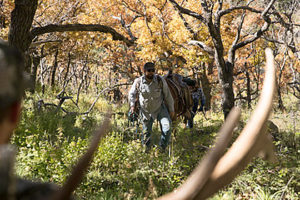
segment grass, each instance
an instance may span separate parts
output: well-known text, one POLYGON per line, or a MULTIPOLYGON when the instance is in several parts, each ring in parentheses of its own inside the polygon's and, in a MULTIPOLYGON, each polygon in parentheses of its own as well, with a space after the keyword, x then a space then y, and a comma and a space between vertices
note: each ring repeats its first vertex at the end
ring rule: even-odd
MULTIPOLYGON (((92 163, 80 187, 76 190, 75 195, 80 199, 153 199, 172 190, 180 185, 192 171, 212 144, 217 133, 223 122, 223 113, 207 113, 207 120, 200 112, 195 119, 195 128, 191 130, 184 128, 184 123, 179 123, 175 128, 175 133, 172 138, 169 153, 161 153, 155 148, 148 153, 144 153, 144 149, 136 133, 136 127, 128 127, 128 122, 126 116, 115 114, 112 122, 113 126, 109 135, 104 138, 99 147, 92 163)), ((16 171, 19 176, 29 179, 54 182, 61 185, 70 173, 72 167, 87 148, 90 136, 95 126, 103 120, 103 113, 110 105, 104 100, 100 100, 90 115, 70 115, 50 109, 37 110, 35 104, 39 98, 35 95, 25 100, 23 116, 12 142, 17 145, 19 152, 17 156, 17 164, 16 171)), ((272 164, 257 158, 229 185, 210 199, 299 199, 300 192, 299 177, 300 172, 299 125, 296 121, 300 114, 296 107, 297 99, 285 98, 286 102, 287 112, 274 111, 270 120, 278 126, 279 133, 272 133, 275 137, 276 154, 279 162, 272 164)), ((66 105, 66 109, 73 110, 81 108, 85 111, 91 104, 91 97, 82 97, 79 102, 79 108, 75 108, 70 101, 66 105)), ((248 119, 250 111, 243 110, 242 121, 235 136, 235 138, 248 119)), ((127 105, 120 107, 111 105, 113 112, 126 113, 127 105)), ((158 137, 160 133, 155 124, 154 132, 158 137)))

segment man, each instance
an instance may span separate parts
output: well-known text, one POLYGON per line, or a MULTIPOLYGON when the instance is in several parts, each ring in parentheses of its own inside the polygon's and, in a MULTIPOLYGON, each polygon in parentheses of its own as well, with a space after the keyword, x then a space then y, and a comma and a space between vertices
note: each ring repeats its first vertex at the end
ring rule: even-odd
POLYGON ((200 106, 199 111, 203 111, 205 103, 205 96, 201 88, 196 86, 196 81, 189 78, 188 79, 184 79, 184 80, 187 84, 191 92, 192 98, 193 100, 192 115, 191 119, 188 119, 187 127, 192 128, 193 128, 193 119, 196 114, 196 113, 198 109, 199 103, 200 101, 200 106))
POLYGON ((164 151, 168 144, 171 132, 171 120, 175 116, 174 109, 174 101, 172 97, 171 93, 165 80, 160 76, 155 73, 155 64, 151 62, 147 62, 143 68, 144 75, 136 79, 135 80, 129 92, 130 112, 133 113, 136 111, 135 108, 136 99, 138 101, 140 108, 140 112, 142 116, 143 130, 142 143, 146 145, 148 151, 151 146, 151 138, 152 126, 155 119, 159 120, 161 131, 160 146, 162 151, 164 151))
POLYGON ((20 116, 21 108, 21 101, 24 91, 25 81, 23 71, 23 60, 21 54, 16 50, 4 44, 0 40, 0 200, 13 199, 33 199, 31 200, 40 199, 45 199, 45 196, 48 196, 59 190, 58 187, 52 184, 46 183, 36 183, 16 178, 13 172, 14 158, 14 146, 8 144, 14 129, 16 128, 20 116))

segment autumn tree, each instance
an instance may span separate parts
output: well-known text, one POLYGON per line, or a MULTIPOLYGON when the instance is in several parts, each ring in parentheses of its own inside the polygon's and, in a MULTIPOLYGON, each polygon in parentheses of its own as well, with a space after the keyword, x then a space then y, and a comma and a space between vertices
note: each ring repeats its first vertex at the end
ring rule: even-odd
MULTIPOLYGON (((213 52, 216 65, 217 65, 218 69, 219 78, 223 93, 222 96, 222 106, 225 117, 234 104, 233 81, 233 72, 236 55, 237 50, 242 48, 262 37, 268 30, 271 24, 284 23, 281 21, 277 21, 281 16, 274 6, 275 0, 270 1, 265 7, 264 2, 254 1, 244 2, 246 1, 230 2, 226 2, 221 0, 217 1, 201 1, 197 3, 193 1, 194 5, 197 5, 202 8, 196 12, 194 6, 187 2, 179 4, 174 0, 169 0, 180 13, 189 16, 198 21, 199 25, 207 27, 209 34, 212 39, 213 43, 212 47, 207 46, 204 41, 193 41, 203 50, 209 52, 213 52), (248 18, 255 19, 255 27, 250 29, 243 24, 250 19, 248 18), (225 38, 228 31, 224 31, 224 28, 229 30, 230 33, 233 33, 230 30, 236 29, 232 40, 226 40, 225 38), (224 19, 229 16, 233 17, 231 21, 225 21, 224 19)), ((190 29, 191 25, 186 27, 190 29)))
MULTIPOLYGON (((207 78, 207 73, 213 76, 214 62, 218 70, 219 83, 222 89, 222 105, 225 116, 234 104, 234 69, 239 72, 243 69, 244 63, 234 64, 238 59, 245 59, 249 45, 258 42, 255 46, 262 49, 270 44, 264 40, 273 41, 269 29, 280 25, 285 30, 291 30, 295 27, 294 14, 282 17, 282 10, 275 1, 267 2, 261 0, 251 1, 184 1, 180 4, 174 0, 160 0, 156 1, 146 0, 111 0, 97 1, 93 0, 51 1, 28 1, 15 0, 14 4, 10 1, 4 1, 5 7, 4 11, 5 26, 10 27, 8 35, 8 28, 1 28, 1 37, 9 40, 10 44, 21 50, 27 58, 27 71, 31 72, 34 81, 37 72, 44 85, 45 81, 53 85, 58 81, 62 87, 62 91, 66 91, 66 86, 72 82, 79 92, 92 85, 101 85, 104 80, 110 83, 106 85, 121 85, 141 74, 141 66, 146 61, 155 61, 162 75, 166 69, 171 69, 186 76, 200 77, 205 86, 217 81, 207 78), (11 21, 7 20, 11 11, 11 21)), ((251 74, 255 72, 253 66, 257 66, 250 60, 255 56, 250 56, 244 71, 245 75, 250 74, 249 80, 255 80, 251 74)), ((297 41, 287 46, 293 53, 297 52, 297 41)), ((296 10, 296 1, 288 0, 295 2, 290 6, 296 10)), ((207 88, 206 93, 210 94, 211 88, 207 88)))
POLYGON ((274 14, 281 26, 274 26, 270 27, 270 31, 264 35, 264 39, 273 45, 274 51, 275 49, 276 60, 278 68, 277 73, 277 81, 278 89, 277 87, 278 105, 278 109, 284 109, 282 95, 284 87, 289 87, 293 90, 293 94, 299 99, 300 85, 298 79, 300 72, 300 56, 299 37, 300 23, 299 25, 300 5, 299 1, 293 0, 285 0, 277 3, 276 6, 278 12, 275 11, 274 14))
MULTIPOLYGON (((132 42, 122 35, 117 32, 111 27, 99 24, 82 24, 78 23, 74 24, 63 24, 63 20, 59 23, 51 23, 39 26, 40 27, 32 27, 35 14, 38 7, 39 0, 27 1, 15 0, 15 5, 14 9, 11 13, 11 20, 9 33, 8 40, 10 45, 17 48, 26 55, 28 64, 26 65, 29 72, 31 61, 28 52, 30 46, 33 41, 37 39, 38 36, 48 33, 56 32, 77 31, 94 31, 106 33, 111 33, 113 40, 119 40, 124 41, 127 45, 132 45, 132 42)), ((42 1, 40 5, 43 3, 42 1)))

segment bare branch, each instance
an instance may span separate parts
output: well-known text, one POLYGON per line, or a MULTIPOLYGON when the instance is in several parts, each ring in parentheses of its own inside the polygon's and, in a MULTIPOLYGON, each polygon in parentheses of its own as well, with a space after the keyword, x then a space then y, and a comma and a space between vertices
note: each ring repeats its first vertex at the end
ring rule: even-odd
POLYGON ((229 61, 234 62, 235 56, 236 46, 240 38, 240 36, 243 25, 246 13, 244 9, 243 12, 242 16, 241 21, 238 28, 235 39, 233 42, 231 47, 228 52, 228 60, 231 60, 229 61))
POLYGON ((202 23, 207 24, 207 22, 205 18, 201 15, 197 13, 182 7, 174 0, 169 0, 173 5, 176 9, 177 8, 180 13, 185 14, 186 14, 200 20, 202 23))
POLYGON ((180 44, 179 44, 170 38, 169 35, 165 29, 166 29, 165 26, 165 21, 163 17, 162 11, 160 11, 161 15, 160 20, 162 23, 162 27, 163 33, 167 38, 170 42, 179 47, 186 49, 188 49, 188 48, 180 44))
POLYGON ((245 17, 246 14, 244 10, 243 13, 240 24, 239 25, 238 30, 236 34, 236 37, 233 43, 233 46, 236 45, 240 38, 240 34, 242 29, 245 17))
POLYGON ((233 46, 232 48, 235 50, 245 46, 255 41, 262 36, 265 31, 267 31, 270 25, 270 23, 266 22, 265 22, 263 26, 251 37, 233 46))
POLYGON ((192 40, 187 43, 190 45, 195 45, 199 47, 203 50, 205 51, 212 56, 214 56, 214 50, 210 47, 208 46, 204 43, 200 41, 192 40))
POLYGON ((183 16, 181 12, 178 12, 179 15, 182 20, 183 20, 184 24, 184 25, 189 32, 195 37, 196 36, 195 32, 186 20, 183 16))
POLYGON ((143 16, 138 16, 138 15, 134 17, 130 23, 131 24, 126 25, 125 21, 122 16, 121 14, 120 17, 113 16, 113 18, 119 20, 123 28, 125 28, 132 41, 136 41, 137 39, 133 34, 131 30, 131 27, 132 23, 138 18, 143 16))
POLYGON ((273 5, 275 1, 276 0, 271 0, 271 1, 266 8, 262 13, 263 14, 261 14, 263 18, 266 16, 273 5))
POLYGON ((31 43, 30 48, 31 48, 47 43, 60 43, 63 41, 61 40, 55 39, 57 40, 46 40, 38 41, 31 43))
MULTIPOLYGON (((262 13, 261 15, 262 17, 265 21, 264 25, 251 37, 239 43, 232 46, 232 52, 236 51, 235 50, 245 46, 248 44, 253 42, 262 36, 265 31, 267 31, 271 23, 271 19, 267 16, 267 14, 271 7, 274 3, 275 0, 272 0, 267 7, 262 13)), ((242 7, 244 7, 243 5, 242 7)), ((248 7, 247 5, 246 7, 248 7)))
POLYGON ((143 14, 145 21, 145 23, 149 31, 151 36, 153 36, 153 33, 149 25, 148 19, 147 16, 147 10, 145 4, 140 0, 137 1, 142 5, 142 6, 144 9, 144 13, 143 14))
POLYGON ((123 5, 131 11, 141 16, 143 16, 143 13, 139 12, 139 11, 134 9, 130 7, 126 1, 122 0, 123 5))
POLYGON ((252 8, 248 6, 235 6, 237 7, 232 7, 228 9, 220 11, 219 13, 218 11, 219 16, 221 17, 232 12, 236 10, 246 10, 256 13, 261 13, 263 12, 256 9, 252 8))
POLYGON ((31 39, 32 39, 37 36, 47 33, 57 32, 76 31, 93 31, 105 33, 110 33, 112 36, 114 41, 115 40, 124 41, 128 46, 132 46, 134 44, 133 41, 129 40, 124 36, 119 33, 111 27, 98 24, 75 24, 59 25, 51 24, 46 26, 33 28, 31 31, 31 39))
POLYGON ((270 42, 281 44, 286 45, 290 50, 291 48, 291 51, 295 54, 298 59, 299 61, 300 59, 300 50, 297 49, 295 45, 287 44, 286 42, 282 41, 267 37, 268 36, 263 36, 264 39, 270 42))
POLYGON ((217 10, 220 11, 222 10, 223 6, 223 0, 218 0, 218 6, 217 10))
POLYGON ((293 25, 296 26, 298 25, 296 24, 294 24, 285 22, 285 21, 281 15, 277 11, 273 11, 269 14, 273 14, 278 20, 278 23, 282 24, 281 25, 289 30, 290 30, 293 25))

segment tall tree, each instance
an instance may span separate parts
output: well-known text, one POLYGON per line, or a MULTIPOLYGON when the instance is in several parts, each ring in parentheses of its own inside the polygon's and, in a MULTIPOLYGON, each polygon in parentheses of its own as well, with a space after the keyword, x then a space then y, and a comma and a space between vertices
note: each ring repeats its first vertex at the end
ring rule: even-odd
POLYGON ((28 50, 32 42, 37 36, 42 35, 48 33, 56 32, 77 31, 93 31, 107 33, 111 34, 113 40, 119 40, 124 41, 128 46, 134 44, 124 36, 119 33, 111 27, 99 24, 79 24, 81 23, 73 24, 48 24, 43 26, 37 27, 32 27, 33 21, 38 5, 39 0, 15 0, 15 7, 11 14, 11 20, 8 40, 10 45, 15 47, 21 51, 25 55, 26 61, 26 71, 30 72, 31 62, 28 50))
MULTIPOLYGON (((45 63, 43 69, 44 75, 50 76, 47 70, 50 66, 50 60, 55 58, 56 49, 60 50, 57 59, 58 65, 55 75, 62 77, 66 74, 70 77, 64 79, 63 88, 70 82, 79 83, 78 78, 79 71, 83 69, 83 65, 87 64, 86 69, 93 73, 97 83, 110 69, 114 69, 115 75, 125 78, 124 82, 128 82, 128 78, 132 80, 141 73, 140 67, 144 61, 156 61, 161 70, 172 66, 178 72, 184 75, 191 75, 192 69, 204 63, 210 63, 214 60, 218 70, 219 83, 222 89, 222 106, 225 117, 234 104, 234 96, 233 87, 234 69, 244 65, 234 65, 239 58, 241 50, 246 51, 244 47, 249 44, 260 42, 264 47, 270 45, 262 40, 262 36, 269 41, 275 40, 267 32, 270 26, 274 28, 278 24, 292 31, 293 23, 293 16, 289 14, 283 15, 274 0, 267 0, 267 8, 264 0, 234 1, 224 0, 203 0, 183 1, 179 4, 176 0, 104 0, 100 1, 92 0, 49 1, 27 0, 15 0, 15 6, 11 14, 10 30, 8 39, 10 44, 18 48, 27 56, 27 71, 30 72, 31 60, 36 57, 42 59, 34 61, 35 70, 31 70, 32 73, 39 73, 38 62, 45 63), (73 56, 70 63, 68 53, 73 56)), ((297 52, 296 39, 288 45, 293 52, 297 52)), ((296 10, 297 0, 285 0, 291 2, 291 6, 296 10)), ((5 34, 5 27, 0 32, 0 37, 5 34)), ((12 10, 12 1, 5 1, 10 3, 10 10, 12 10)), ((7 14, 5 24, 9 24, 7 14)), ((59 77, 51 80, 61 81, 59 77)), ((200 69, 198 75, 204 74, 200 69)), ((214 69, 210 67, 202 71, 214 69)), ((210 82, 217 83, 216 79, 210 82)), ((292 32, 296 33, 296 29, 292 32)))
MULTIPOLYGON (((198 20, 200 24, 206 26, 213 42, 213 49, 216 66, 218 67, 218 73, 219 79, 222 89, 222 107, 225 118, 234 105, 233 78, 233 70, 236 57, 236 51, 241 48, 253 42, 262 37, 263 33, 267 31, 272 21, 270 17, 271 9, 275 1, 275 0, 270 1, 264 10, 258 8, 250 7, 250 5, 253 1, 246 3, 243 1, 239 1, 237 5, 227 5, 226 9, 222 0, 218 0, 217 2, 204 0, 200 1, 201 9, 201 13, 195 12, 180 5, 174 0, 169 0, 180 13, 190 16, 198 20), (222 31, 222 18, 237 11, 243 11, 240 15, 240 21, 237 27, 235 38, 232 42, 229 49, 225 52, 224 40, 222 31), (256 31, 246 36, 241 34, 242 33, 244 21, 247 14, 258 14, 264 22, 256 31)), ((203 42, 199 41, 200 42, 195 41, 196 44, 206 52, 209 48, 203 42)))

